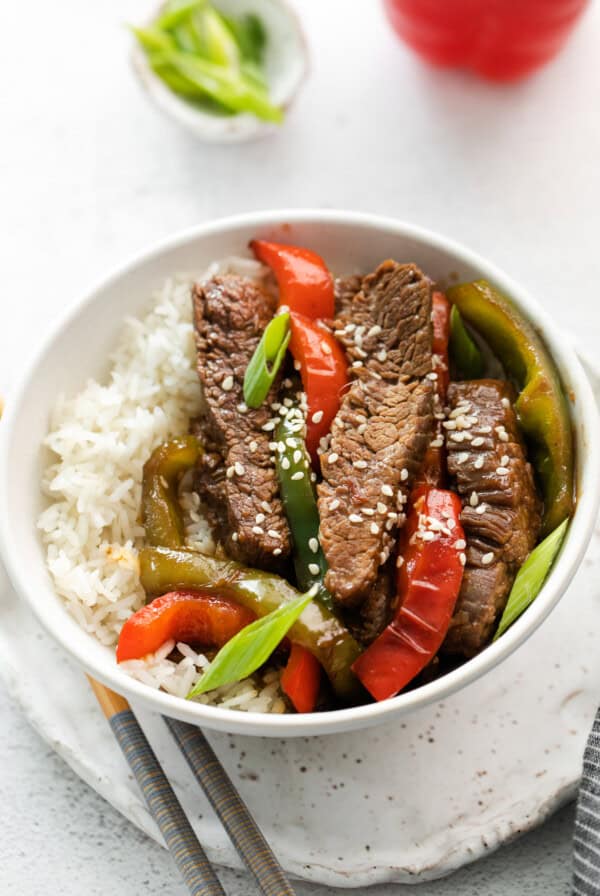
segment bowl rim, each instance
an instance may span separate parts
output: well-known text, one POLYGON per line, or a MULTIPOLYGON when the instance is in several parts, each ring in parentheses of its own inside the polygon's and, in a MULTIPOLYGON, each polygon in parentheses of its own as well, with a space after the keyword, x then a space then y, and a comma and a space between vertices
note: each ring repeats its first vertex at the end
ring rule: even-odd
MULTIPOLYGON (((8 458, 11 435, 32 378, 58 338, 82 312, 115 283, 166 252, 186 244, 238 228, 275 226, 283 223, 353 225, 386 231, 455 256, 512 297, 543 336, 559 367, 568 370, 586 426, 576 438, 578 449, 578 497, 576 510, 553 569, 537 599, 499 640, 491 644, 475 657, 438 679, 385 701, 311 714, 274 714, 239 711, 189 701, 152 688, 121 671, 113 658, 101 666, 88 659, 84 646, 92 636, 81 629, 82 639, 76 643, 68 643, 59 621, 51 620, 44 612, 44 600, 33 596, 18 556, 18 546, 11 532, 8 502, 0 504, 0 554, 15 590, 29 605, 44 628, 89 674, 150 710, 217 730, 262 736, 302 736, 335 733, 381 723, 439 701, 475 681, 503 661, 535 632, 563 595, 582 558, 593 531, 600 495, 600 464, 594 463, 600 448, 600 419, 590 383, 572 347, 564 341, 554 323, 531 295, 498 267, 459 243, 440 234, 394 218, 361 212, 311 208, 267 210, 226 217, 179 231, 138 252, 82 292, 53 323, 33 351, 10 392, 0 432, 0 492, 9 475, 8 458)), ((30 536, 35 539, 38 530, 34 527, 30 536)))

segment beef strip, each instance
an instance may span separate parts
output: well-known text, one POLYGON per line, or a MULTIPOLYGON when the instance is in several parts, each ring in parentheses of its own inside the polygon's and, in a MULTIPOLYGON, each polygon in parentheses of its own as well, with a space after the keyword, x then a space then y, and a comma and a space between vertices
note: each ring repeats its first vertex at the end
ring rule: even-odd
POLYGON ((394 580, 395 560, 393 556, 379 570, 374 586, 369 592, 363 604, 357 610, 350 610, 345 613, 344 619, 353 636, 362 644, 369 645, 377 638, 391 621, 395 593, 394 580))
POLYGON ((348 290, 341 311, 331 327, 344 346, 351 364, 349 371, 351 383, 332 426, 329 448, 321 456, 323 482, 319 485, 320 539, 329 567, 325 581, 334 598, 344 607, 357 607, 365 601, 375 584, 380 566, 386 562, 395 541, 395 531, 404 521, 403 508, 433 430, 432 396, 431 285, 415 265, 386 261, 362 281, 361 289, 350 298, 348 290))
POLYGON ((278 381, 274 384, 266 401, 257 409, 247 409, 243 403, 243 379, 249 361, 275 309, 274 299, 252 281, 236 275, 217 276, 193 287, 194 320, 199 374, 206 403, 206 412, 196 424, 205 452, 199 462, 196 483, 200 495, 207 506, 214 534, 223 544, 229 556, 246 564, 266 568, 277 567, 291 551, 290 534, 278 490, 278 485, 269 447, 270 433, 263 429, 272 414, 270 406, 277 394, 278 381))
POLYGON ((334 282, 335 312, 336 316, 347 313, 355 296, 361 288, 363 278, 359 275, 350 275, 343 278, 336 278, 334 282))
POLYGON ((497 620, 505 605, 516 573, 536 543, 541 525, 541 503, 536 491, 532 469, 527 459, 512 403, 514 394, 509 382, 494 380, 452 383, 447 391, 451 417, 445 424, 449 474, 453 476, 463 503, 461 518, 467 540, 465 572, 461 589, 449 630, 442 649, 445 653, 469 657, 477 653, 489 640, 497 620))

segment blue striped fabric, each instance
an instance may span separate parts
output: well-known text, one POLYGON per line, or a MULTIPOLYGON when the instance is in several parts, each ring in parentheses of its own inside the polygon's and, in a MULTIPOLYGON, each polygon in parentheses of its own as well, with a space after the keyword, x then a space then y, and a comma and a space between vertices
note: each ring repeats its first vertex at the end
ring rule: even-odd
POLYGON ((574 843, 573 896, 600 896, 600 709, 599 709, 584 752, 583 772, 579 790, 575 824, 574 843))
POLYGON ((198 840, 153 751, 131 710, 125 710, 110 717, 111 727, 142 792, 151 813, 159 827, 169 850, 192 896, 227 896, 224 891, 198 840))

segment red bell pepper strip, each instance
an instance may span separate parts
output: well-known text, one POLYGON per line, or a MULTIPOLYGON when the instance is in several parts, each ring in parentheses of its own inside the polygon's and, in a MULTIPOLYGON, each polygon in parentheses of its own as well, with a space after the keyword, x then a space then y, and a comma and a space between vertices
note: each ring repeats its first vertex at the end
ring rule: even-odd
POLYGON ((461 501, 453 492, 432 487, 423 487, 413 494, 414 502, 402 534, 403 562, 398 571, 398 607, 394 620, 354 663, 351 668, 377 702, 394 696, 416 676, 437 653, 447 632, 462 581, 463 569, 464 533, 460 523, 461 501))
POLYGON ((436 65, 471 69, 486 78, 502 81, 523 77, 548 61, 558 53, 588 0, 505 0, 411 0, 384 0, 384 5, 391 23, 398 34, 426 60, 436 65))
POLYGON ((321 667, 317 659, 305 648, 298 644, 292 644, 289 658, 280 680, 282 690, 288 696, 297 712, 303 713, 312 712, 315 708, 319 692, 321 676, 321 667))
POLYGON ((257 259, 270 267, 275 275, 279 286, 279 306, 286 306, 290 311, 300 313, 313 320, 318 318, 327 319, 334 317, 334 289, 332 275, 321 257, 310 249, 260 240, 252 240, 249 244, 257 259))
POLYGON ((169 639, 206 647, 221 647, 243 628, 255 620, 254 613, 231 600, 196 591, 174 591, 158 597, 132 615, 125 623, 120 633, 116 654, 118 662, 140 658, 157 650, 169 639))
POLYGON ((307 403, 307 425, 306 446, 314 465, 318 465, 317 449, 321 438, 329 432, 332 421, 339 409, 341 398, 348 381, 347 374, 347 361, 343 350, 337 340, 326 328, 298 313, 292 312, 290 316, 291 326, 291 336, 289 347, 295 360, 300 363, 300 372, 307 403))
MULTIPOLYGON (((450 316, 451 306, 443 292, 435 291, 432 297, 432 324, 433 330, 432 349, 434 357, 434 372, 438 375, 435 383, 437 395, 442 405, 445 403, 447 390, 449 383, 449 358, 448 349, 450 333, 450 316)), ((428 447, 417 484, 425 484, 441 486, 445 484, 446 474, 446 461, 442 435, 443 435, 442 422, 436 419, 433 440, 434 444, 428 447)))

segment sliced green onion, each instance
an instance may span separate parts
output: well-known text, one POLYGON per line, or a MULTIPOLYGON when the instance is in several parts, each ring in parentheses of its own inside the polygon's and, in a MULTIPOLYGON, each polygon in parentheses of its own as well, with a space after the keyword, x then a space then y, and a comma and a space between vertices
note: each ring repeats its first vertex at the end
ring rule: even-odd
POLYGON ((250 112, 260 118, 268 121, 279 122, 283 119, 283 111, 271 103, 266 92, 258 87, 239 71, 212 63, 196 55, 176 50, 164 50, 154 59, 155 63, 169 65, 211 97, 236 112, 250 112))
POLYGON ((244 383, 244 399, 248 407, 257 408, 262 404, 268 394, 283 361, 290 337, 290 316, 288 311, 274 317, 266 328, 245 372, 244 383))
POLYGON ((218 65, 229 66, 235 68, 239 68, 241 57, 240 49, 230 28, 224 19, 215 9, 208 5, 193 13, 189 21, 190 27, 194 33, 197 43, 198 51, 205 59, 218 65))
POLYGON ((314 597, 311 591, 288 602, 284 603, 275 610, 245 627, 240 631, 221 648, 202 676, 187 696, 188 699, 223 685, 243 680, 263 665, 314 597))
POLYGON ((466 328, 458 309, 454 304, 451 309, 450 326, 450 339, 449 344, 450 356, 454 366, 464 379, 476 379, 482 376, 484 369, 483 357, 478 347, 466 328))
POLYGON ((131 30, 142 47, 150 53, 173 49, 175 45, 172 36, 154 25, 143 28, 132 26, 131 30))
POLYGON ((204 6, 207 0, 168 0, 164 6, 159 17, 155 20, 155 24, 159 29, 168 30, 174 28, 190 16, 192 12, 204 6))
POLYGON ((565 535, 569 520, 565 520, 542 541, 535 548, 530 554, 520 569, 516 577, 505 608, 493 640, 499 638, 514 621, 518 618, 537 596, 548 574, 565 535))

